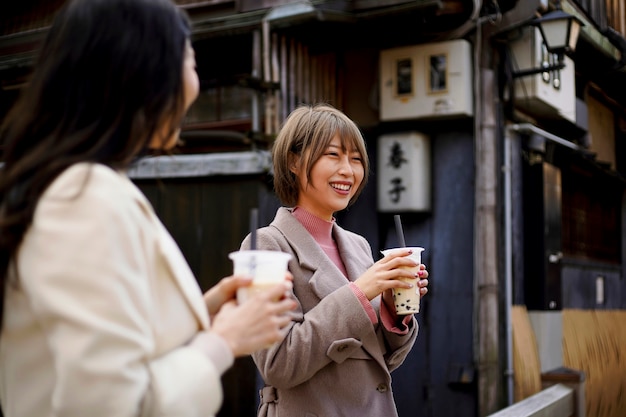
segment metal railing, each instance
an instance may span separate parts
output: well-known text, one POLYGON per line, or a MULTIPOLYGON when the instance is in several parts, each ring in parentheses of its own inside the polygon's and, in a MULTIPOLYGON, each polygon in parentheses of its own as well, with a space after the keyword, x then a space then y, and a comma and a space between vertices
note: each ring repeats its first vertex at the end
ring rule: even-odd
POLYGON ((513 404, 486 417, 585 417, 586 413, 585 388, 585 376, 584 372, 566 368, 558 368, 541 374, 542 390, 535 394, 513 404))
POLYGON ((493 414, 487 417, 570 417, 575 416, 575 390, 563 384, 556 384, 534 395, 512 405, 493 414))

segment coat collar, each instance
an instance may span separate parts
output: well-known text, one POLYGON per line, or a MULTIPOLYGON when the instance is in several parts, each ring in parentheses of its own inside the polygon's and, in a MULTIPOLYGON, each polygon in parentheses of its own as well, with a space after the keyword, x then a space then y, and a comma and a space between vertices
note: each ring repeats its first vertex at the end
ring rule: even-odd
MULTIPOLYGON (((281 207, 278 210, 274 220, 269 226, 277 228, 285 238, 294 252, 301 268, 317 271, 335 277, 334 282, 328 290, 333 290, 340 285, 345 285, 347 279, 343 274, 328 257, 302 224, 291 214, 292 208, 281 207)), ((360 256, 361 247, 356 245, 355 240, 357 236, 334 223, 332 233, 333 237, 337 243, 338 249, 348 275, 348 280, 355 281, 371 264, 371 255, 364 253, 360 256)))
POLYGON ((279 207, 275 218, 269 226, 278 229, 283 235, 288 242, 294 253, 301 267, 306 269, 315 270, 322 265, 326 263, 332 263, 311 235, 297 219, 292 214, 292 208, 279 207))

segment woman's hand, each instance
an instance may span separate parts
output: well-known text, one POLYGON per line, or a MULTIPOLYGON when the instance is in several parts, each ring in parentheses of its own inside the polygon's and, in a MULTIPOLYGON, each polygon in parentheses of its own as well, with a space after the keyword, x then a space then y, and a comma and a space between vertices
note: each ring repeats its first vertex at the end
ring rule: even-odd
POLYGON ((266 291, 260 292, 254 295, 240 305, 233 299, 223 303, 213 318, 211 330, 222 337, 229 345, 235 357, 248 355, 282 340, 286 334, 286 329, 292 320, 288 312, 296 308, 296 302, 291 298, 284 295, 290 292, 293 284, 289 279, 266 291))
MULTIPOLYGON (((204 299, 210 317, 214 316, 226 302, 236 299, 237 288, 243 287, 251 285, 252 281, 251 277, 233 275, 222 279, 214 286, 204 293, 204 299)), ((289 281, 293 281, 293 276, 288 270, 285 276, 285 280, 289 281)))
MULTIPOLYGON (((421 297, 425 296, 428 291, 427 287, 429 283, 428 279, 426 279, 429 275, 424 264, 420 264, 418 273, 419 279, 417 283, 421 297)), ((393 297, 393 291, 394 290, 390 289, 383 292, 383 296, 382 297, 384 302, 387 306, 390 311, 395 311, 395 303, 393 297)))
MULTIPOLYGON (((411 288, 414 286, 402 279, 428 278, 428 273, 423 265, 419 265, 418 272, 414 272, 418 266, 414 261, 407 256, 412 252, 408 249, 406 251, 398 250, 386 256, 374 264, 360 277, 354 282, 368 298, 370 300, 389 289, 387 297, 391 296, 391 288, 411 288)), ((419 282, 421 296, 427 293, 428 280, 421 280, 426 282, 422 284, 419 282)), ((392 301, 390 305, 394 305, 392 301)))
POLYGON ((231 301, 236 299, 237 288, 251 285, 252 281, 252 277, 238 276, 233 276, 222 278, 219 282, 204 293, 204 298, 210 318, 214 316, 226 302, 231 301))

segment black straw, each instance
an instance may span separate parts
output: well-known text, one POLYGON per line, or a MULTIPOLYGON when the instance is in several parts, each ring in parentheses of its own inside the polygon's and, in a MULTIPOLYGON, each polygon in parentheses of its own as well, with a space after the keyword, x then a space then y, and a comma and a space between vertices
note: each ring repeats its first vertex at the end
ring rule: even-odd
POLYGON ((251 250, 256 250, 256 241, 257 236, 256 236, 258 224, 258 210, 257 208, 253 208, 250 212, 250 222, 251 244, 251 250))
POLYGON ((406 247, 406 244, 402 227, 401 220, 399 215, 394 215, 395 226, 396 228, 396 233, 398 236, 400 247, 406 247))

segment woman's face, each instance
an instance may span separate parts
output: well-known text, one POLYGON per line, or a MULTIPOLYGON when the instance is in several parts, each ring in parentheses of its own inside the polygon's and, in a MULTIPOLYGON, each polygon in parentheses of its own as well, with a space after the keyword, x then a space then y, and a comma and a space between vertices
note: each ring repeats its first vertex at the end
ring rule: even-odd
POLYGON ((314 164, 311 170, 311 183, 307 182, 306 167, 301 164, 293 169, 299 181, 299 193, 297 205, 305 209, 320 218, 330 221, 335 212, 345 209, 358 189, 364 177, 364 169, 361 154, 353 148, 343 152, 340 137, 336 134, 322 155, 314 164))
POLYGON ((184 110, 187 111, 191 105, 196 99, 199 93, 199 79, 196 70, 196 65, 195 52, 189 40, 187 40, 185 46, 182 76, 183 78, 184 102, 185 107, 184 110))
MULTIPOLYGON (((186 112, 199 95, 199 81, 196 69, 195 53, 190 41, 188 39, 185 44, 182 73, 182 77, 184 100, 184 112, 186 112)), ((158 134, 151 140, 150 147, 154 149, 158 149, 169 150, 176 146, 179 138, 180 128, 177 128, 165 142, 162 141, 162 135, 158 134)), ((172 127, 168 123, 163 130, 166 132, 172 127)))

